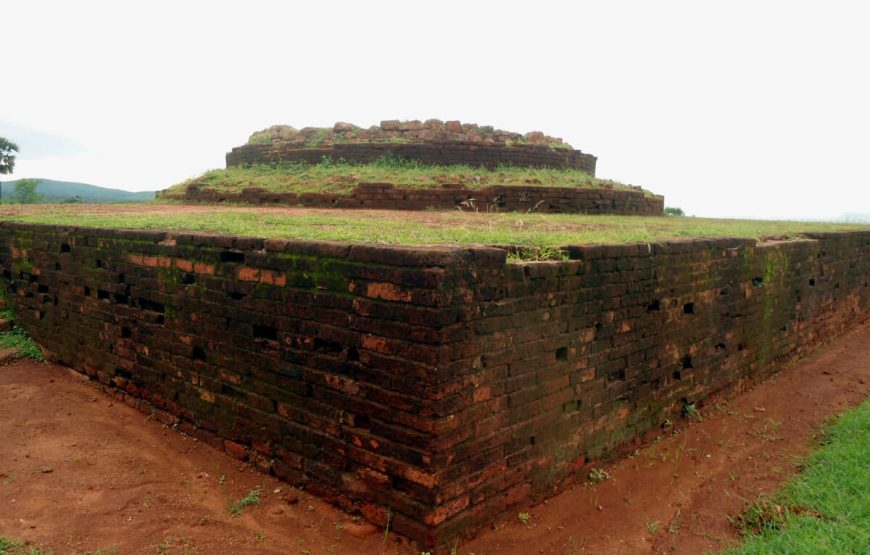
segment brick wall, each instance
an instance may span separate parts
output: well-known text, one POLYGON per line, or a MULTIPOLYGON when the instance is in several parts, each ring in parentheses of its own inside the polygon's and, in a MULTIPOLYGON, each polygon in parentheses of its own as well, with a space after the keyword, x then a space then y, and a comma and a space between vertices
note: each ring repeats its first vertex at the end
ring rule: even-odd
POLYGON ((450 514, 439 532, 445 536, 476 527, 496 516, 542 499, 575 480, 587 464, 635 448, 646 435, 656 433, 667 419, 677 421, 686 405, 740 391, 866 318, 870 296, 870 233, 820 235, 813 239, 755 244, 754 240, 726 239, 676 241, 649 245, 573 247, 570 261, 499 265, 467 272, 463 285, 469 292, 464 314, 469 321, 451 333, 441 375, 453 419, 440 435, 436 459, 445 466, 440 477, 447 484, 437 501, 443 506, 463 508, 450 514))
POLYGON ((337 160, 341 159, 353 163, 367 163, 385 156, 395 156, 430 164, 454 165, 461 164, 494 168, 500 165, 508 165, 530 167, 573 168, 595 175, 596 157, 578 150, 566 149, 551 149, 545 146, 519 144, 507 147, 503 144, 486 144, 466 142, 420 143, 350 143, 308 148, 303 145, 286 142, 270 144, 249 144, 234 148, 226 156, 227 167, 259 163, 290 162, 318 163, 324 156, 337 160))
POLYGON ((661 196, 648 197, 642 191, 601 188, 597 189, 527 186, 495 186, 477 190, 465 189, 457 186, 438 189, 425 189, 403 188, 384 183, 363 183, 349 194, 285 193, 270 193, 261 188, 250 187, 235 193, 199 189, 197 185, 189 185, 183 194, 177 195, 160 192, 158 198, 211 203, 234 202, 255 204, 342 208, 414 210, 436 209, 453 209, 459 206, 464 210, 563 213, 644 215, 662 215, 664 200, 661 196))
POLYGON ((159 419, 295 484, 299 484, 341 506, 382 523, 387 506, 393 511, 392 529, 425 540, 437 486, 434 459, 436 424, 440 414, 436 368, 446 323, 454 321, 458 305, 451 283, 453 268, 469 263, 477 252, 452 249, 396 249, 328 243, 293 242, 134 231, 74 229, 0 223, 0 271, 17 320, 56 359, 114 388, 127 402, 146 410, 156 409, 159 419))
POLYGON ((589 462, 619 453, 691 403, 701 403, 711 395, 738 391, 864 318, 870 298, 870 233, 822 235, 799 241, 768 243, 729 239, 679 241, 648 245, 571 247, 571 261, 506 264, 503 249, 386 247, 317 242, 248 239, 145 231, 101 230, 0 223, 0 272, 17 320, 57 359, 99 380, 123 399, 240 458, 382 524, 387 506, 393 513, 392 529, 429 545, 475 530, 502 514, 541 499, 580 476, 589 462))

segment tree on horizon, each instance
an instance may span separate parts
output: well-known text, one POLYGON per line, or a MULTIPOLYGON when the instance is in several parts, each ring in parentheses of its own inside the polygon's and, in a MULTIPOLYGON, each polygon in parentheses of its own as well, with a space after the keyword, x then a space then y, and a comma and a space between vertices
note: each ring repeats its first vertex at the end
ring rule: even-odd
POLYGON ((22 204, 36 204, 42 202, 43 196, 36 191, 39 184, 39 180, 33 179, 22 179, 17 181, 13 192, 10 196, 12 202, 22 204))
MULTIPOLYGON (((0 175, 11 174, 14 169, 16 155, 14 153, 18 152, 19 148, 17 144, 2 137, 0 137, 0 175)), ((2 183, 0 183, 0 202, 2 202, 2 183)))

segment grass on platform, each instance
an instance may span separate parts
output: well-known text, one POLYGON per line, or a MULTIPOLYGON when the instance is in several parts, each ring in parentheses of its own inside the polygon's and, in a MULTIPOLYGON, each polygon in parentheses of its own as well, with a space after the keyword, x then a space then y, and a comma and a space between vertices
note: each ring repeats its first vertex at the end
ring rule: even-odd
POLYGON ((742 546, 725 551, 726 555, 797 554, 832 555, 863 554, 870 553, 870 399, 862 405, 839 418, 828 430, 819 449, 811 455, 804 468, 783 490, 771 498, 755 501, 735 521, 747 534, 745 542, 742 546))
POLYGON ((267 164, 211 170, 200 176, 168 188, 168 194, 182 193, 187 186, 193 184, 203 189, 225 192, 237 192, 247 187, 259 187, 271 192, 320 193, 349 194, 362 182, 392 183, 398 187, 426 189, 439 188, 444 184, 458 184, 473 190, 495 185, 597 188, 606 187, 623 190, 640 190, 612 181, 599 179, 579 170, 569 169, 565 170, 545 168, 502 167, 494 169, 480 168, 462 165, 450 166, 429 165, 397 158, 384 158, 368 164, 352 164, 325 158, 320 164, 291 163, 267 164))
POLYGON ((481 213, 450 211, 414 212, 380 211, 293 211, 269 209, 200 207, 188 213, 179 213, 176 206, 154 206, 151 212, 131 208, 126 214, 120 206, 115 213, 90 212, 87 208, 55 205, 41 207, 37 213, 0 213, 0 219, 49 224, 98 227, 114 227, 221 233, 241 236, 345 241, 355 243, 407 244, 510 245, 549 249, 578 244, 610 244, 655 242, 675 238, 706 237, 793 238, 805 233, 856 230, 870 230, 870 225, 775 221, 709 219, 685 217, 649 217, 511 213, 481 213))

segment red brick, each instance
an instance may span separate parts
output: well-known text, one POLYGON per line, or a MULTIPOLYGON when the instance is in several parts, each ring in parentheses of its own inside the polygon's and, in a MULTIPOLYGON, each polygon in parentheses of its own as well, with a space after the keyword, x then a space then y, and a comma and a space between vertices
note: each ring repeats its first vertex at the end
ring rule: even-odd
POLYGON ((201 274, 213 275, 215 272, 215 266, 211 264, 200 262, 194 262, 194 272, 201 274))
POLYGON ((245 460, 247 456, 247 450, 244 445, 228 440, 224 440, 223 445, 226 452, 233 457, 240 460, 245 460))

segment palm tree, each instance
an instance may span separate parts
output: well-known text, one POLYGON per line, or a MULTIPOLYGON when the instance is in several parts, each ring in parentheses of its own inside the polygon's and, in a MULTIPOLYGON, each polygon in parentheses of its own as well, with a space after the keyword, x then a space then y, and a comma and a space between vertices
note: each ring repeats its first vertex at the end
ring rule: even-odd
MULTIPOLYGON (((5 174, 11 174, 13 171, 15 163, 15 153, 18 152, 19 148, 16 144, 0 136, 0 175, 5 174)), ((0 185, 0 201, 2 201, 2 185, 0 185)))

